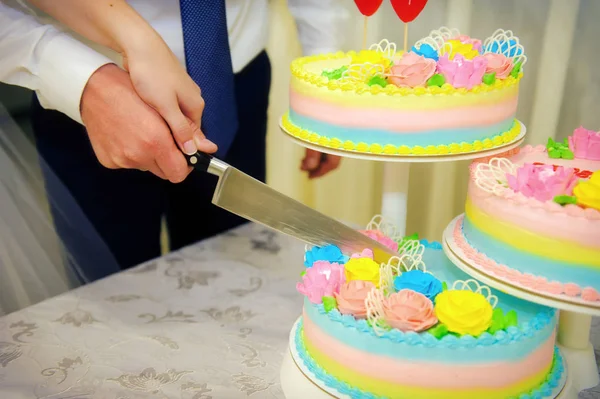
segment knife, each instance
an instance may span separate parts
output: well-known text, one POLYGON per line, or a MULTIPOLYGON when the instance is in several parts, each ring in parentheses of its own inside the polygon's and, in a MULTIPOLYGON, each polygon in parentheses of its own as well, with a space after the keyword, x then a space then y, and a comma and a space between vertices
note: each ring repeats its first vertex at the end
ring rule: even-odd
POLYGON ((202 172, 207 172, 218 177, 218 182, 213 196, 212 203, 217 206, 248 220, 261 224, 274 230, 296 238, 314 246, 321 247, 330 244, 337 246, 345 254, 361 253, 366 248, 372 249, 375 261, 380 264, 389 262, 389 258, 400 255, 382 244, 351 228, 279 192, 222 161, 207 154, 199 152, 193 155, 185 155, 190 166, 202 172))

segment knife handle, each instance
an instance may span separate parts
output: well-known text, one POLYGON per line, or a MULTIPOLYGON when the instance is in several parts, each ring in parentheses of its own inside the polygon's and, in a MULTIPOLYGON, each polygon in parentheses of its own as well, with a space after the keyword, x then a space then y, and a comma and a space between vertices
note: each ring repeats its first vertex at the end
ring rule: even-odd
POLYGON ((188 155, 184 154, 184 155, 189 166, 193 167, 193 168, 202 172, 207 172, 209 169, 211 161, 214 158, 210 155, 202 152, 198 152, 192 155, 188 155))

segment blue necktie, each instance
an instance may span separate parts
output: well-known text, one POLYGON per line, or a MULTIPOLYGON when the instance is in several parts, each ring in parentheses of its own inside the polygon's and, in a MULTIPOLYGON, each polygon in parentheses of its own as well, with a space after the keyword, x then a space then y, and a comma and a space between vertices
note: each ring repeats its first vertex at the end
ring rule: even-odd
POLYGON ((217 155, 221 157, 225 156, 238 130, 238 122, 233 72, 230 49, 228 39, 225 0, 180 0, 181 13, 185 53, 187 71, 200 88, 205 102, 205 107, 202 119, 202 132, 219 147, 217 155))

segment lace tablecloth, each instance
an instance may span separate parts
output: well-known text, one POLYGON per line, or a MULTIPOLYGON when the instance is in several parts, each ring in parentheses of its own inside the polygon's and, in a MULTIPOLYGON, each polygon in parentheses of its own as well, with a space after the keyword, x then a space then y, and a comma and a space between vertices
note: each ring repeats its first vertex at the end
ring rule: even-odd
MULTIPOLYGON (((294 289, 302 270, 303 245, 293 239, 275 234, 255 225, 248 225, 232 232, 185 249, 90 285, 78 289, 0 319, 0 398, 12 399, 31 398, 99 398, 122 399, 147 398, 220 399, 252 397, 257 398, 284 398, 279 383, 279 368, 287 346, 290 328, 301 312, 302 299, 294 289)), ((581 398, 599 398, 599 390, 582 393, 581 398)))

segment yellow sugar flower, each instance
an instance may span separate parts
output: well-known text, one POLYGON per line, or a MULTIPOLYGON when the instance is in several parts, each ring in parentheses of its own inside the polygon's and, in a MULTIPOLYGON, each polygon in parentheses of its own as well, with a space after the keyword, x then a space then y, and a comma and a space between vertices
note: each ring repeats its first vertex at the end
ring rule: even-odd
POLYGON ((444 45, 440 51, 440 55, 447 55, 450 60, 453 60, 456 54, 461 54, 466 59, 470 60, 481 54, 475 49, 471 43, 463 43, 458 40, 448 40, 444 45))
POLYGON ((380 267, 373 259, 367 258, 351 258, 345 265, 345 275, 347 281, 358 280, 371 282, 377 287, 379 286, 380 274, 380 267))
POLYGON ((492 323, 493 309, 487 299, 481 294, 466 290, 447 290, 437 295, 435 299, 435 313, 440 323, 444 324, 451 332, 463 335, 468 334, 475 337, 486 331, 492 323))
POLYGON ((357 64, 355 65, 366 64, 381 65, 386 72, 389 69, 392 63, 384 54, 378 51, 372 50, 361 50, 360 52, 352 56, 351 64, 357 64))
POLYGON ((577 199, 577 203, 583 206, 600 210, 600 170, 595 172, 591 175, 590 179, 586 181, 580 181, 577 185, 573 190, 573 194, 577 199))

